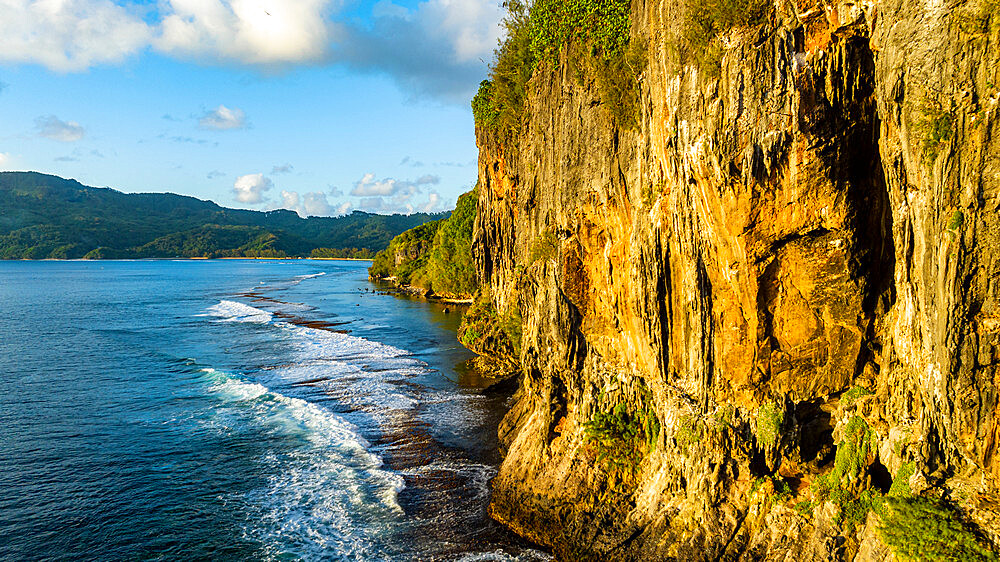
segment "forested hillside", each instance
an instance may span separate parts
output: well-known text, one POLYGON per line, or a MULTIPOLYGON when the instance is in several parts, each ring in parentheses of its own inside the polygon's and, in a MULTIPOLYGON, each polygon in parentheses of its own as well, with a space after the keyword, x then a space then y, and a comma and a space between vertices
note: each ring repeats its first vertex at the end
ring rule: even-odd
POLYGON ((372 277, 378 279, 391 279, 400 284, 416 286, 440 295, 461 298, 471 298, 478 288, 471 250, 473 225, 476 209, 476 191, 473 190, 459 197, 456 208, 449 218, 427 223, 407 231, 394 238, 388 248, 376 254, 369 272, 372 277))
POLYGON ((358 211, 342 217, 312 217, 304 219, 290 210, 258 211, 224 208, 212 202, 181 195, 158 193, 127 194, 108 188, 87 187, 76 181, 33 172, 0 172, 0 259, 164 257, 279 257, 306 256, 369 257, 372 251, 384 249, 397 234, 429 221, 443 218, 448 214, 376 215, 358 211))

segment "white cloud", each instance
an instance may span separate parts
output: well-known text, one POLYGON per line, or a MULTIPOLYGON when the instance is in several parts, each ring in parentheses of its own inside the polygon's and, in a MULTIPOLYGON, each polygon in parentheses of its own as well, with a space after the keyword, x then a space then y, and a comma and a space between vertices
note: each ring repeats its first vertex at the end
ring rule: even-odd
POLYGON ((296 211, 301 217, 318 216, 330 216, 334 210, 329 203, 326 194, 322 192, 308 192, 301 196, 298 192, 284 191, 281 192, 282 200, 282 208, 296 211))
POLYGON ((203 129, 223 131, 221 130, 228 130, 241 129, 246 127, 246 117, 243 110, 236 108, 231 109, 225 106, 220 104, 217 108, 206 112, 199 120, 199 126, 203 129))
POLYGON ((236 64, 278 69, 292 65, 342 63, 364 71, 386 73, 410 93, 466 104, 486 70, 499 36, 503 10, 498 0, 425 0, 409 7, 386 0, 376 3, 369 14, 356 14, 354 5, 343 0, 160 0, 123 6, 118 0, 0 0, 0 63, 36 63, 57 71, 83 71, 98 64, 116 64, 149 48, 177 58, 198 60, 210 64, 236 64))
POLYGON ((500 37, 499 23, 503 14, 500 2, 485 2, 481 0, 430 0, 420 6, 420 19, 425 29, 436 34, 443 40, 451 44, 452 55, 457 62, 467 62, 491 57, 500 37))
POLYGON ((152 36, 151 30, 138 14, 109 0, 0 0, 0 61, 11 63, 37 63, 60 72, 81 71, 98 64, 119 62, 147 46, 152 36))
POLYGON ((432 208, 440 205, 439 195, 431 190, 428 204, 417 205, 414 201, 414 197, 423 192, 426 187, 440 183, 440 177, 432 175, 425 175, 413 180, 399 180, 392 178, 378 179, 373 173, 367 173, 359 180, 351 191, 349 195, 361 197, 356 208, 370 212, 387 213, 412 213, 425 208, 432 208))
POLYGON ((41 116, 35 119, 36 130, 38 135, 49 139, 64 142, 73 142, 81 140, 85 134, 85 130, 79 123, 72 121, 63 121, 52 114, 47 116, 41 116))
POLYGON ((441 210, 442 202, 440 195, 436 192, 430 192, 428 196, 428 201, 424 205, 420 207, 420 211, 427 213, 435 212, 441 210))
POLYGON ((364 174, 362 179, 357 182, 350 195, 366 197, 373 196, 392 196, 411 195, 421 192, 423 186, 440 183, 440 178, 432 175, 426 175, 411 181, 388 178, 379 181, 373 173, 364 174))
POLYGON ((330 0, 166 0, 167 13, 160 25, 160 34, 154 41, 155 47, 163 52, 184 57, 201 57, 226 60, 249 64, 264 64, 299 63, 319 60, 325 54, 329 40, 329 32, 325 16, 330 6, 330 0))
POLYGON ((388 2, 379 2, 372 14, 373 23, 366 27, 343 25, 338 28, 338 40, 333 48, 334 58, 361 69, 381 71, 390 75, 407 90, 420 95, 427 95, 455 102, 467 103, 485 72, 487 62, 491 60, 500 35, 499 23, 503 15, 502 3, 488 0, 427 0, 410 9, 388 2))
POLYGON ((293 192, 282 190, 281 195, 282 199, 281 208, 293 210, 299 206, 300 202, 300 197, 297 192, 293 192))
POLYGON ((265 201, 264 193, 272 188, 273 184, 272 180, 260 173, 240 176, 234 184, 233 190, 236 200, 243 203, 256 204, 265 201))
POLYGON ((345 215, 349 213, 353 208, 352 204, 349 202, 344 202, 335 210, 334 215, 345 215))

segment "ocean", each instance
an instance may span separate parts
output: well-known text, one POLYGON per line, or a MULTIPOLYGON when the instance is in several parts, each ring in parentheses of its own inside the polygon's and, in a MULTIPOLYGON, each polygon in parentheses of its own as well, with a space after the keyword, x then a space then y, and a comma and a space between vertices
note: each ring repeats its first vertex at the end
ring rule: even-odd
POLYGON ((550 560, 487 517, 488 483, 498 464, 496 427, 510 397, 487 389, 488 382, 460 367, 472 355, 455 341, 460 315, 442 305, 377 293, 367 279, 367 262, 288 260, 0 262, 0 560, 550 560))

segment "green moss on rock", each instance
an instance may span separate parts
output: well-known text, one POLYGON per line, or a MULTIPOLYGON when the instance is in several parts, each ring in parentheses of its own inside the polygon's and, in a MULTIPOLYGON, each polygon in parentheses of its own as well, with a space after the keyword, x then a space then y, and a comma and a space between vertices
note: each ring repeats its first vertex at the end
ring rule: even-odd
POLYGON ((958 514, 947 504, 926 498, 916 497, 905 498, 891 497, 886 499, 886 510, 878 534, 901 561, 951 562, 966 561, 997 561, 996 554, 976 533, 972 528, 959 518, 958 514))

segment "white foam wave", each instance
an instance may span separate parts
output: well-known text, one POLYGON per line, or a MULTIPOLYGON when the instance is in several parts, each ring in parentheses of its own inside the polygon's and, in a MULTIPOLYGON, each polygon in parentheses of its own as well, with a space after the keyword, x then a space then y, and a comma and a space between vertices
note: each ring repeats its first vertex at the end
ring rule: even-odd
POLYGON ((402 476, 382 469, 382 460, 369 451, 370 445, 352 424, 316 404, 276 392, 259 383, 252 382, 212 369, 203 369, 210 382, 210 389, 221 401, 212 411, 214 426, 229 432, 244 430, 250 438, 274 441, 271 452, 259 460, 265 474, 271 474, 266 485, 242 495, 239 499, 254 516, 248 519, 247 537, 263 542, 275 557, 297 556, 312 559, 331 549, 351 558, 369 558, 378 551, 379 535, 399 522, 402 511, 397 498, 404 485, 402 476))
POLYGON ((465 461, 436 460, 428 464, 416 467, 403 471, 404 476, 421 476, 443 472, 450 472, 466 480, 478 499, 485 499, 490 493, 489 484, 492 478, 496 476, 497 471, 495 467, 483 464, 465 461))
POLYGON ((351 335, 300 326, 292 326, 292 330, 300 339, 299 353, 301 356, 318 357, 354 358, 361 357, 375 359, 385 359, 408 356, 409 352, 392 346, 351 335))
POLYGON ((219 318, 223 321, 232 322, 238 322, 259 323, 264 324, 270 322, 273 316, 270 312, 263 310, 238 302, 226 300, 222 300, 219 304, 213 306, 208 309, 209 314, 219 318))
POLYGON ((553 556, 538 550, 527 550, 515 555, 511 555, 500 549, 491 552, 475 553, 465 554, 455 559, 455 562, 515 562, 548 561, 555 560, 553 556))

